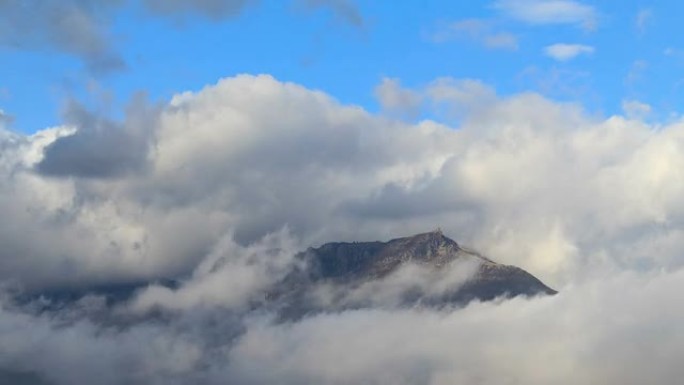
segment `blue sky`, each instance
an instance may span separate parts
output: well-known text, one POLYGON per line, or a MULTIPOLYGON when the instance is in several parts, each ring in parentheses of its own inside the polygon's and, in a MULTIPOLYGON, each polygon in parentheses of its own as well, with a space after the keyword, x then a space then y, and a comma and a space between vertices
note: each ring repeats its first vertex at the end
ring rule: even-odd
MULTIPOLYGON (((13 31, 22 11, 10 9, 21 2, 14 0, 0 6, 5 15, 0 17, 0 60, 0 108, 13 119, 13 129, 28 133, 62 122, 61 112, 68 99, 75 99, 106 115, 118 116, 132 95, 142 90, 153 100, 165 100, 175 93, 199 89, 220 79, 242 73, 268 73, 283 81, 290 81, 324 91, 346 104, 358 104, 373 112, 381 109, 372 91, 385 77, 398 79, 404 87, 419 88, 440 77, 478 79, 505 95, 534 90, 556 100, 579 103, 592 114, 607 116, 622 112, 624 103, 643 106, 653 119, 666 120, 681 110, 684 50, 678 30, 684 4, 668 0, 651 5, 642 1, 598 2, 562 0, 506 0, 464 3, 439 0, 382 2, 358 0, 295 1, 265 0, 258 2, 224 1, 245 6, 222 15, 185 8, 166 13, 148 8, 138 2, 106 2, 78 11, 92 26, 79 32, 97 34, 96 44, 106 45, 107 53, 118 56, 125 66, 103 70, 89 70, 93 49, 74 48, 50 25, 56 18, 36 16, 30 7, 23 11, 28 16, 20 31, 13 31)), ((65 1, 61 6, 75 8, 84 2, 65 1)))

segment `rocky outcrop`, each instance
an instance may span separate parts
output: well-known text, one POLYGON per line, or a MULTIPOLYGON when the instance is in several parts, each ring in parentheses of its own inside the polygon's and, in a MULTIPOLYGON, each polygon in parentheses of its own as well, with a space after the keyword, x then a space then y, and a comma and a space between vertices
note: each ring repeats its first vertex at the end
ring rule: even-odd
POLYGON ((555 291, 524 270, 517 267, 497 263, 473 251, 464 248, 438 230, 385 242, 342 242, 328 243, 316 248, 311 248, 296 257, 301 263, 268 293, 267 301, 278 303, 283 314, 288 318, 297 318, 308 313, 384 305, 382 301, 373 301, 378 291, 393 290, 389 295, 383 295, 383 299, 396 295, 399 301, 389 302, 399 306, 460 306, 474 300, 486 301, 501 297, 506 298, 518 296, 554 295, 555 291), (400 272, 410 266, 420 273, 418 278, 400 272), (459 269, 469 269, 465 274, 460 274, 461 279, 445 281, 448 277, 459 276, 459 269), (436 281, 443 282, 437 289, 433 287, 436 281))

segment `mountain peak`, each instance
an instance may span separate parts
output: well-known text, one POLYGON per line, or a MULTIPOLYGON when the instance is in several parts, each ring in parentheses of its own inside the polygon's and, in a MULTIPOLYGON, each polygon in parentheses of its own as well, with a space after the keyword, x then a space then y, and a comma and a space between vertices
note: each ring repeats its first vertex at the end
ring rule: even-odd
POLYGON ((311 248, 297 256, 304 262, 270 293, 270 298, 290 298, 286 313, 295 317, 317 309, 313 304, 306 305, 307 292, 315 292, 317 287, 345 287, 350 290, 371 283, 380 285, 384 282, 390 282, 401 272, 403 267, 413 267, 438 277, 442 274, 463 276, 463 280, 453 286, 444 288, 438 296, 429 291, 425 292, 419 287, 408 288, 406 306, 415 302, 435 306, 442 306, 450 304, 464 304, 472 300, 486 301, 499 297, 531 296, 557 293, 532 275, 520 268, 496 263, 474 251, 463 248, 455 241, 446 237, 439 228, 433 231, 395 239, 385 242, 337 242, 325 244, 318 248, 311 248), (462 275, 453 269, 467 269, 462 275))
POLYGON ((455 241, 445 236, 440 228, 438 228, 429 232, 421 233, 401 238, 394 239, 388 242, 403 240, 412 240, 412 242, 441 242, 455 244, 457 243, 455 241))

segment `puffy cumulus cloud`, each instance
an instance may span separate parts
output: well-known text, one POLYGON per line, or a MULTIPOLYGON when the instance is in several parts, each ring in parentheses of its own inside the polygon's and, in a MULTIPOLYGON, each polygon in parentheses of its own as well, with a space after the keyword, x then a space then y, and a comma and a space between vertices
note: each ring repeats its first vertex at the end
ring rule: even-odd
POLYGON ((555 60, 563 62, 564 61, 568 61, 575 58, 580 55, 584 54, 585 55, 593 54, 595 50, 593 47, 585 45, 579 44, 574 44, 557 43, 548 46, 544 48, 544 53, 549 57, 555 60))
MULTIPOLYGON (((557 288, 580 278, 618 269, 677 268, 683 264, 678 252, 684 242, 679 226, 684 214, 684 180, 675 165, 683 161, 684 126, 679 122, 654 127, 635 118, 616 116, 603 120, 587 116, 577 105, 557 103, 532 93, 502 97, 485 84, 471 80, 441 79, 416 92, 459 120, 458 129, 430 121, 411 124, 372 115, 358 107, 341 105, 326 94, 264 76, 240 76, 223 80, 200 91, 177 94, 165 107, 129 113, 124 123, 107 123, 87 135, 71 126, 46 130, 29 136, 3 131, 0 158, 2 181, 0 238, 3 244, 0 276, 30 286, 146 281, 188 275, 230 235, 243 247, 286 226, 299 244, 307 245, 336 240, 376 240, 417 233, 439 226, 459 242, 476 248, 498 261, 521 266, 557 288), (107 148, 110 138, 120 136, 119 147, 107 148), (98 169, 101 174, 85 172, 81 168, 98 169)), ((221 271, 204 278, 220 280, 221 271)))
MULTIPOLYGON (((5 243, 1 275, 32 286, 71 282, 83 283, 173 277, 190 272, 224 234, 232 231, 242 245, 289 225, 295 235, 308 241, 359 236, 355 223, 343 220, 331 227, 321 225, 343 215, 341 203, 351 198, 362 199, 385 182, 412 184, 415 179, 435 172, 448 154, 451 137, 449 129, 430 122, 414 126, 369 115, 360 108, 342 106, 324 94, 276 81, 269 77, 243 76, 223 81, 200 92, 177 95, 162 112, 144 109, 148 115, 131 112, 124 124, 94 122, 95 127, 70 127, 43 131, 29 137, 8 133, 3 145, 12 148, 2 153, 4 168, 1 210, 6 219, 0 235, 5 243)), ((87 114, 79 120, 88 123, 93 118, 87 114)))
MULTIPOLYGON (((681 291, 684 287, 683 249, 684 193, 684 123, 651 125, 633 116, 602 119, 585 114, 579 106, 552 101, 534 93, 500 96, 492 88, 473 80, 441 79, 416 92, 458 120, 457 128, 429 121, 412 124, 368 113, 359 107, 342 105, 328 95, 266 76, 242 76, 224 79, 199 91, 179 94, 159 109, 143 109, 141 118, 131 111, 123 123, 98 123, 101 130, 142 130, 145 166, 99 179, 74 171, 44 175, 39 165, 49 161, 59 143, 79 135, 84 127, 70 125, 47 129, 31 136, 0 130, 0 274, 3 284, 39 289, 177 278, 177 286, 148 285, 121 307, 112 308, 95 296, 66 306, 0 299, 0 375, 49 384, 96 383, 314 383, 321 384, 374 383, 448 384, 455 383, 607 384, 674 383, 684 374, 677 360, 683 353, 681 291), (254 309, 252 304, 297 261, 291 256, 303 246, 333 240, 376 240, 419 232, 437 225, 465 245, 472 246, 498 261, 523 267, 561 291, 557 296, 473 304, 461 309, 396 308, 397 296, 416 285, 436 294, 462 282, 464 269, 441 275, 410 265, 391 276, 341 292, 344 303, 366 300, 383 309, 341 310, 282 323, 267 309, 254 309)), ((106 141, 96 134, 84 135, 66 149, 82 157, 106 141)), ((340 295, 335 287, 321 287, 320 300, 340 295)), ((137 140, 119 142, 135 149, 137 140)))
POLYGON ((35 166, 41 174, 52 176, 73 176, 91 178, 108 178, 131 172, 141 171, 146 166, 148 150, 153 143, 154 126, 157 114, 152 107, 148 107, 142 95, 138 95, 131 102, 125 123, 121 125, 101 117, 72 102, 65 114, 67 124, 74 128, 73 133, 59 138, 45 147, 43 159, 35 166))
MULTIPOLYGON (((296 85, 280 83, 267 76, 258 77, 243 76, 232 79, 227 79, 199 93, 179 95, 172 100, 169 108, 162 116, 156 151, 154 178, 147 181, 161 187, 174 204, 191 203, 205 205, 210 210, 223 210, 230 213, 239 224, 234 233, 238 240, 244 242, 288 224, 295 234, 322 237, 334 236, 324 224, 337 217, 342 224, 341 203, 353 199, 362 199, 380 186, 392 182, 408 185, 436 171, 451 151, 449 144, 455 140, 449 128, 428 122, 416 126, 372 116, 358 107, 342 106, 323 93, 310 91, 296 85)), ((359 234, 349 222, 349 231, 359 234)), ((336 236, 343 235, 335 229, 336 236)))
POLYGON ((128 282, 143 277, 147 279, 151 274, 164 276, 167 268, 177 263, 184 265, 189 258, 201 258, 216 235, 212 233, 212 223, 217 223, 217 216, 190 209, 176 210, 163 218, 122 196, 117 196, 114 180, 96 180, 92 182, 76 177, 45 177, 34 170, 44 159, 46 148, 63 138, 75 135, 71 127, 60 127, 39 132, 29 137, 3 132, 0 147, 7 149, 0 154, 1 189, 0 212, 5 219, 0 226, 0 238, 4 244, 0 274, 3 280, 10 280, 21 286, 40 287, 78 283, 84 285, 102 282, 128 282), (200 223, 209 226, 201 240, 195 238, 198 233, 186 238, 184 228, 198 228, 200 223))

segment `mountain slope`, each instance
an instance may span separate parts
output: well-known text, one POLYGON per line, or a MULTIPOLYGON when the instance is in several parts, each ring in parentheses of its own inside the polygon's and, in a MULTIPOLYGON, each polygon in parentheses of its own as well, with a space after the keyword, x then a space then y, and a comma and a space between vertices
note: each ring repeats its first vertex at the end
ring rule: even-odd
POLYGON ((277 303, 286 318, 297 318, 307 313, 379 306, 410 306, 419 305, 434 306, 463 305, 473 300, 487 301, 499 297, 554 295, 555 291, 524 270, 514 266, 499 264, 475 252, 463 248, 454 241, 446 237, 439 230, 432 232, 380 242, 327 243, 318 248, 311 248, 296 257, 301 263, 281 282, 272 289, 266 298, 277 303))

